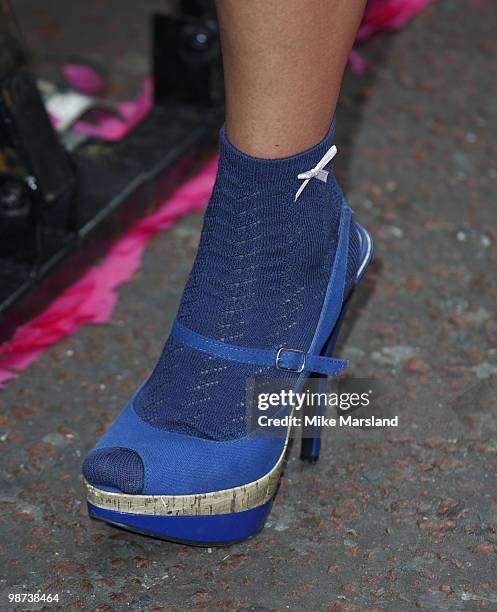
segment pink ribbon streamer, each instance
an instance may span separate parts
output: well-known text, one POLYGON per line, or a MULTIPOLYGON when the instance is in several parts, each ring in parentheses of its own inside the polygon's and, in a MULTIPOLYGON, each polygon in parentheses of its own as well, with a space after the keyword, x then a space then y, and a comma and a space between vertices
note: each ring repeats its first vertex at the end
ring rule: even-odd
POLYGON ((357 35, 357 40, 361 41, 367 39, 377 32, 388 30, 398 30, 405 26, 408 21, 424 9, 432 0, 369 0, 366 9, 365 14, 357 35))
POLYGON ((82 64, 66 64, 62 66, 62 73, 67 83, 75 90, 90 96, 94 96, 102 93, 106 86, 105 80, 90 66, 82 64))
MULTIPOLYGON (((369 38, 379 31, 392 31, 400 29, 406 25, 408 21, 423 10, 432 0, 369 0, 365 12, 356 40, 360 42, 369 38)), ((363 74, 368 67, 368 63, 355 48, 349 55, 350 66, 352 71, 357 74, 363 74)))
POLYGON ((151 78, 147 77, 144 82, 143 87, 135 100, 116 103, 116 107, 120 114, 119 117, 102 112, 95 123, 83 121, 78 121, 73 128, 76 132, 98 139, 110 141, 116 141, 120 140, 137 125, 151 112, 153 105, 153 82, 151 78))
POLYGON ((143 219, 112 246, 101 265, 92 267, 73 285, 56 298, 44 312, 26 324, 19 326, 11 339, 0 346, 0 388, 3 388, 3 382, 15 376, 17 372, 24 370, 50 346, 85 324, 94 323, 105 323, 110 321, 118 296, 114 289, 130 279, 139 267, 146 244, 157 232, 169 228, 182 216, 190 212, 203 209, 209 200, 217 171, 217 157, 203 167, 199 174, 184 184, 163 204, 152 214, 143 219))

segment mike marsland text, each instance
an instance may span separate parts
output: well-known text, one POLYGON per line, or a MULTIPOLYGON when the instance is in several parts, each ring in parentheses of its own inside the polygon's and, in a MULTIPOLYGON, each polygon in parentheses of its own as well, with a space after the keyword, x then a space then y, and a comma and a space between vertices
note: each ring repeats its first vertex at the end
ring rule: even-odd
POLYGON ((398 416, 387 418, 382 418, 372 415, 368 417, 361 418, 350 415, 341 415, 337 418, 332 417, 328 418, 320 415, 299 417, 301 416, 287 416, 279 418, 273 418, 266 415, 259 415, 257 424, 261 427, 299 427, 303 426, 308 427, 398 427, 398 416))

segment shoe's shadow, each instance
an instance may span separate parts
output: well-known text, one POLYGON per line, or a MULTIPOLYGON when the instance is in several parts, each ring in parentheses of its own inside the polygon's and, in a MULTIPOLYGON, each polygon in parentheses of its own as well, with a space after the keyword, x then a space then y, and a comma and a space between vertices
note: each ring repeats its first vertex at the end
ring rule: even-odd
POLYGON ((377 283, 382 271, 383 266, 381 261, 376 254, 375 254, 364 276, 356 288, 352 297, 342 326, 335 346, 334 356, 339 357, 342 350, 347 344, 349 338, 353 330, 355 323, 367 307, 368 303, 374 294, 377 283))
MULTIPOLYGON (((388 54, 390 46, 394 39, 394 34, 377 35, 373 40, 361 45, 357 49, 367 62, 368 68, 361 74, 356 74, 349 67, 345 74, 337 111, 338 118, 336 140, 339 147, 339 154, 336 159, 334 170, 347 199, 347 193, 352 189, 350 178, 350 167, 355 154, 356 136, 360 130, 365 109, 374 92, 376 81, 388 54)), ((364 277, 354 292, 335 349, 335 355, 339 356, 340 352, 347 343, 356 321, 369 302, 375 291, 376 283, 381 276, 383 267, 378 252, 378 245, 375 245, 375 253, 372 261, 364 277)), ((370 225, 375 219, 368 220, 368 212, 355 211, 359 222, 365 222, 366 229, 371 231, 370 225)))

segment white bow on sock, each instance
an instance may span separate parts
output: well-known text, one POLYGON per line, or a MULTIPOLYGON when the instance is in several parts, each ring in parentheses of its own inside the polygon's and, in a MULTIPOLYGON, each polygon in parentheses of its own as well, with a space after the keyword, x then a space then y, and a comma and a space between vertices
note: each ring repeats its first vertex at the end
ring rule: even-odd
POLYGON ((334 144, 326 153, 313 169, 298 175, 298 179, 304 180, 304 182, 297 191, 294 201, 296 201, 308 183, 313 178, 317 178, 326 184, 329 172, 323 168, 333 159, 337 152, 337 148, 334 144))

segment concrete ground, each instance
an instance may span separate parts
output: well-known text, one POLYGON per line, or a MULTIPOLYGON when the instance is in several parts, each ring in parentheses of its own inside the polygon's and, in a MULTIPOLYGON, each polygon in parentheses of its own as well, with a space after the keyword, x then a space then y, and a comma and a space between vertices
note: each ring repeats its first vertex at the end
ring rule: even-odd
MULTIPOLYGON (((399 428, 326 430, 320 463, 314 466, 302 464, 294 447, 267 527, 254 540, 226 548, 198 549, 147 539, 87 519, 80 469, 82 458, 153 366, 170 327, 195 251, 202 217, 193 214, 151 241, 140 273, 119 291, 120 300, 110 325, 85 327, 53 348, 1 392, 0 609, 11 609, 8 593, 41 591, 59 594, 61 610, 188 610, 193 609, 306 610, 497 610, 497 221, 495 198, 497 179, 496 87, 497 51, 497 4, 491 0, 438 0, 400 34, 379 36, 360 50, 371 60, 371 70, 362 76, 348 74, 339 114, 338 167, 357 218, 373 233, 377 250, 375 262, 355 297, 340 354, 352 360, 352 376, 380 378, 391 392, 384 408, 399 416, 399 428)), ((29 43, 45 42, 46 62, 56 62, 71 41, 70 29, 81 54, 109 56, 118 76, 137 82, 146 71, 146 39, 137 25, 137 16, 162 3, 100 2, 71 3, 18 1, 19 17, 29 43), (98 16, 105 31, 106 5, 121 11, 122 26, 109 38, 89 27, 98 16)))

